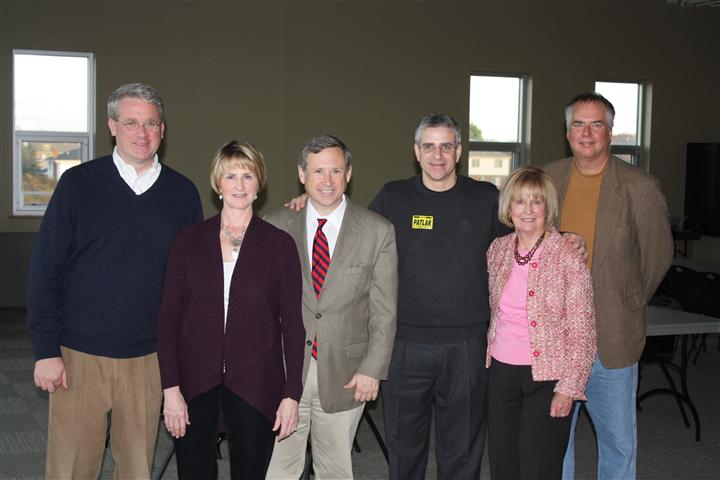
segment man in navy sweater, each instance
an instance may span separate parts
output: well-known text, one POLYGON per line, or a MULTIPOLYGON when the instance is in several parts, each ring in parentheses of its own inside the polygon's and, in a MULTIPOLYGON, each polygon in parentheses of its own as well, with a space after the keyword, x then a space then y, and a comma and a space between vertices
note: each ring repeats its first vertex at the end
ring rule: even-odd
POLYGON ((164 134, 164 110, 161 97, 152 87, 142 84, 126 84, 117 89, 108 99, 108 126, 117 143, 113 154, 73 167, 62 176, 49 203, 37 237, 30 270, 28 306, 28 322, 36 362, 33 380, 37 386, 50 392, 49 423, 46 478, 98 478, 105 443, 107 411, 112 411, 111 445, 115 462, 115 478, 150 478, 162 394, 155 345, 155 324, 159 308, 166 255, 178 229, 203 219, 198 191, 190 180, 158 162, 157 152, 164 134))

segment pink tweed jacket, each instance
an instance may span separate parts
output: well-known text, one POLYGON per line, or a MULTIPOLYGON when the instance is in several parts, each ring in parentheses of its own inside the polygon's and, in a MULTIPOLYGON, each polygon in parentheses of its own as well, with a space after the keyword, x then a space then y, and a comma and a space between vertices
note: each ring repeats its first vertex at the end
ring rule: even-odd
MULTIPOLYGON (((552 228, 546 235, 539 258, 533 258, 529 266, 527 293, 527 311, 532 363, 532 376, 535 381, 558 380, 555 391, 579 400, 585 400, 584 391, 596 352, 596 334, 592 282, 589 270, 572 247, 566 245, 561 235, 552 228)), ((517 234, 513 233, 494 240, 487 252, 491 315, 488 337, 486 368, 491 365, 491 345, 495 335, 501 297, 510 276, 514 260, 514 248, 517 234)))

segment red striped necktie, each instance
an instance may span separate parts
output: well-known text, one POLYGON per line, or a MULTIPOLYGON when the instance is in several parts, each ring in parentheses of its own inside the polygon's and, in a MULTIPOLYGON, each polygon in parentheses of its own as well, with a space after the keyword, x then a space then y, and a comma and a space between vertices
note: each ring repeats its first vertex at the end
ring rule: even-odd
POLYGON ((319 298, 326 277, 330 262, 330 255, 328 241, 326 236, 322 229, 328 219, 318 218, 318 226, 314 237, 312 257, 312 277, 314 290, 317 298, 319 298))
MULTIPOLYGON (((326 236, 322 229, 328 219, 318 218, 318 226, 314 237, 312 257, 312 278, 314 290, 317 298, 321 297, 320 296, 330 263, 330 255, 328 241, 326 236)), ((314 340, 311 353, 313 358, 317 359, 317 335, 314 340)))

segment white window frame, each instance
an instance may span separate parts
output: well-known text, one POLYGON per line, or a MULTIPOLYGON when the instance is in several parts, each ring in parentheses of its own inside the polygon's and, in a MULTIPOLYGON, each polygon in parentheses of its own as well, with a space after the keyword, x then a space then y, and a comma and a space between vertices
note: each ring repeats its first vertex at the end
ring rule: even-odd
POLYGON ((14 72, 16 55, 32 55, 78 57, 85 57, 88 61, 87 93, 88 97, 87 106, 87 132, 38 131, 16 130, 15 107, 15 86, 13 73, 13 114, 12 118, 13 140, 13 216, 43 216, 46 206, 30 205, 24 205, 22 186, 22 171, 21 148, 22 142, 81 143, 81 162, 89 161, 94 155, 95 119, 95 67, 94 54, 90 52, 78 52, 56 51, 13 49, 13 70, 14 72))
MULTIPOLYGON (((530 152, 529 148, 530 140, 529 135, 531 130, 530 119, 531 78, 528 74, 513 73, 473 72, 470 76, 504 77, 515 78, 519 78, 519 93, 518 97, 519 107, 518 132, 517 133, 518 142, 470 141, 469 134, 469 123, 468 126, 468 151, 495 152, 511 152, 512 156, 510 172, 524 164, 530 163, 530 152)), ((468 172, 470 166, 468 153, 468 172)))
MULTIPOLYGON (((637 141, 636 145, 617 145, 611 144, 611 154, 616 156, 623 155, 629 155, 631 158, 631 164, 647 171, 649 170, 649 153, 651 98, 651 86, 649 82, 633 80, 603 79, 599 79, 595 81, 594 87, 597 88, 597 82, 625 84, 633 84, 638 86, 637 119, 637 141)), ((612 99, 608 100, 612 103, 612 99)))

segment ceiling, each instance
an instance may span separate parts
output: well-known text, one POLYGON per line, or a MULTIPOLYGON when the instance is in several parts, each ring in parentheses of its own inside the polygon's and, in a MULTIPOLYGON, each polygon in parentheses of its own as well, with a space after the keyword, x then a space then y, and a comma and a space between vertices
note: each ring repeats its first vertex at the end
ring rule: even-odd
POLYGON ((705 6, 716 7, 720 7, 720 0, 667 0, 667 3, 673 4, 677 4, 682 7, 700 7, 705 6))

